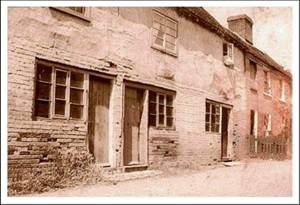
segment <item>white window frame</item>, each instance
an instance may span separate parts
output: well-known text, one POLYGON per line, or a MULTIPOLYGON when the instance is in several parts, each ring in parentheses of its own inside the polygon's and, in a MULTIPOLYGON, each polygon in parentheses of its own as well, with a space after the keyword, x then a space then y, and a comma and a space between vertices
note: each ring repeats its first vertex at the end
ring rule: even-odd
POLYGON ((221 110, 222 112, 221 108, 223 106, 219 103, 213 102, 209 100, 206 100, 205 103, 205 131, 209 133, 220 133, 221 131, 221 110), (219 118, 218 123, 215 122, 214 124, 219 125, 219 127, 218 131, 212 131, 212 105, 218 106, 219 108, 219 114, 218 112, 219 118), (208 114, 209 116, 209 120, 208 124, 209 126, 209 130, 206 130, 206 123, 207 125, 206 119, 206 115, 208 114), (210 108, 209 107, 209 112, 206 112, 206 103, 208 103, 210 108))
POLYGON ((267 137, 271 136, 272 132, 272 118, 271 114, 265 114, 264 119, 265 135, 265 137, 267 137))
MULTIPOLYGON (((152 30, 151 34, 152 48, 154 48, 164 52, 165 53, 170 54, 177 57, 178 53, 177 41, 178 37, 178 21, 154 9, 153 11, 152 20, 152 30), (170 21, 174 23, 176 27, 175 36, 176 34, 175 38, 174 35, 175 41, 174 50, 167 49, 166 44, 166 35, 170 35, 165 32, 164 30, 163 39, 163 44, 162 46, 157 44, 155 44, 156 36, 154 35, 154 31, 156 30, 153 25, 154 25, 155 20, 153 16, 158 15, 163 18, 163 26, 167 27, 166 26, 166 20, 170 21)), ((159 24, 161 23, 159 22, 158 22, 159 24)))
MULTIPOLYGON (((149 93, 152 92, 156 94, 156 103, 155 101, 156 107, 156 116, 155 126, 151 125, 151 126, 159 128, 174 129, 175 129, 175 111, 174 104, 175 96, 171 94, 167 94, 162 92, 151 91, 150 89, 149 93), (164 122, 162 123, 159 122, 159 114, 160 116, 159 109, 159 105, 163 105, 164 107, 163 116, 164 114, 164 122), (172 98, 172 106, 168 106, 167 103, 167 96, 171 96, 172 98), (167 107, 172 107, 172 115, 170 116, 167 115, 167 107), (172 124, 172 126, 168 126, 167 123, 167 119, 168 117, 173 119, 172 124), (159 101, 159 96, 163 96, 164 101, 163 104, 160 104, 159 101)), ((150 101, 149 103, 151 103, 150 101)), ((153 101, 152 103, 154 103, 153 101)))
POLYGON ((232 43, 224 42, 223 45, 223 49, 224 49, 224 45, 226 45, 226 55, 224 55, 224 50, 223 51, 223 60, 225 65, 230 66, 234 65, 234 44, 232 43))
POLYGON ((280 100, 284 102, 286 102, 286 93, 285 86, 285 82, 282 78, 280 81, 280 100))
MULTIPOLYGON (((50 99, 49 112, 48 117, 45 117, 37 116, 36 110, 36 106, 34 106, 35 118, 40 119, 60 119, 73 120, 77 120, 81 121, 82 120, 87 121, 87 109, 88 103, 87 105, 88 93, 88 76, 89 74, 87 72, 76 69, 70 68, 70 67, 57 64, 56 63, 46 62, 38 60, 36 63, 36 71, 37 69, 38 64, 45 65, 51 67, 51 90, 49 98, 50 99), (71 78, 71 72, 84 74, 83 75, 83 85, 81 90, 83 91, 82 102, 82 114, 81 118, 72 118, 71 115, 70 110, 71 106, 70 97, 71 88, 70 84, 71 78), (56 93, 56 75, 57 71, 67 72, 66 73, 66 86, 65 101, 66 99, 65 106, 65 111, 64 115, 59 115, 55 114, 56 93)), ((37 101, 36 97, 35 95, 34 103, 37 101)), ((38 79, 34 80, 36 84, 38 79)), ((35 90, 37 85, 37 84, 35 85, 35 90)))
POLYGON ((272 96, 272 87, 271 76, 270 71, 268 71, 264 70, 263 73, 264 71, 263 75, 264 73, 264 94, 267 95, 272 96), (266 83, 267 82, 268 89, 266 92, 266 83), (266 80, 265 78, 265 72, 267 75, 266 74, 267 78, 266 80))

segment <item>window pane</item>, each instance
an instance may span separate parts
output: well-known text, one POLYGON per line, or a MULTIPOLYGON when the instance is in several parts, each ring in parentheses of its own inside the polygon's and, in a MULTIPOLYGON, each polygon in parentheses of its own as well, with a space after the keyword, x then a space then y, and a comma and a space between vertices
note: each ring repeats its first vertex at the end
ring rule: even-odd
POLYGON ((215 127, 215 132, 219 132, 219 124, 216 124, 215 127))
POLYGON ((175 45, 175 39, 176 41, 175 37, 168 35, 166 35, 166 41, 169 42, 170 45, 175 45))
POLYGON ((85 11, 84 7, 67 7, 75 11, 80 13, 84 13, 84 9, 85 11))
POLYGON ((151 92, 150 90, 149 95, 149 101, 151 102, 155 102, 156 104, 156 93, 155 92, 151 92))
POLYGON ((49 116, 49 102, 45 101, 37 101, 39 100, 35 101, 35 111, 36 116, 43 117, 44 117, 48 118, 49 116))
POLYGON ((71 75, 71 86, 75 87, 82 88, 83 86, 84 75, 82 73, 78 73, 72 72, 71 75))
POLYGON ((164 105, 159 105, 159 112, 160 114, 164 114, 164 105))
POLYGON ((227 56, 228 55, 228 51, 227 48, 228 48, 226 43, 224 43, 223 46, 223 56, 227 56))
POLYGON ((168 106, 172 106, 173 104, 173 96, 167 95, 167 104, 168 106))
POLYGON ((209 123, 210 121, 210 114, 206 114, 205 117, 205 122, 209 123))
POLYGON ((61 100, 56 100, 55 103, 55 114, 61 115, 65 115, 65 101, 61 100))
POLYGON ((52 70, 51 66, 47 66, 42 64, 37 64, 37 80, 51 82, 51 76, 52 70))
POLYGON ((173 116, 173 107, 168 107, 166 108, 167 116, 173 116))
POLYGON ((156 114, 156 104, 152 103, 150 103, 149 106, 149 113, 152 114, 156 114))
POLYGON ((56 98, 65 99, 65 95, 66 87, 60 86, 56 86, 55 96, 56 98))
POLYGON ((215 123, 215 115, 212 114, 211 117, 212 118, 211 123, 215 123))
POLYGON ((51 84, 47 84, 39 82, 37 82, 36 93, 36 99, 42 99, 49 100, 50 98, 51 84))
POLYGON ((215 115, 215 118, 217 119, 215 119, 217 123, 220 121, 220 115, 215 115))
POLYGON ((167 127, 172 127, 173 125, 173 118, 168 117, 167 120, 167 127))
POLYGON ((175 45, 173 44, 169 44, 171 43, 166 42, 166 49, 171 50, 169 51, 174 51, 175 49, 175 45))
POLYGON ((159 115, 159 124, 162 124, 163 126, 164 122, 164 115, 159 115))
POLYGON ((216 112, 216 114, 219 114, 220 113, 220 109, 219 105, 217 105, 215 106, 216 112))
POLYGON ((73 105, 71 105, 70 110, 70 117, 73 118, 81 119, 82 118, 82 114, 83 106, 73 105))
POLYGON ((159 95, 159 104, 164 104, 164 96, 163 95, 159 95))
POLYGON ((71 87, 70 94, 70 101, 73 103, 80 104, 84 104, 82 103, 83 101, 83 90, 73 89, 71 87))
POLYGON ((210 105, 207 101, 206 103, 206 113, 209 113, 210 111, 210 105))
POLYGON ((163 42, 165 42, 161 39, 156 37, 154 43, 155 44, 161 46, 163 46, 163 42))
POLYGON ((166 27, 166 32, 164 32, 168 34, 168 35, 173 37, 177 37, 177 35, 176 30, 174 30, 168 27, 166 27))
POLYGON ((149 125, 152 126, 156 126, 156 116, 154 115, 150 115, 149 118, 149 125))
POLYGON ((156 21, 162 24, 164 23, 164 19, 163 16, 159 15, 158 13, 154 12, 154 17, 153 15, 154 19, 153 17, 154 21, 156 21))
POLYGON ((168 19, 166 19, 166 25, 174 30, 176 30, 176 23, 175 22, 168 19))
POLYGON ((205 129, 206 131, 210 131, 209 128, 209 123, 206 123, 205 125, 205 129))
POLYGON ((57 84, 61 84, 65 85, 66 83, 66 74, 68 73, 60 71, 56 71, 56 82, 57 84))
POLYGON ((212 114, 215 114, 216 112, 215 106, 216 105, 212 104, 212 114))

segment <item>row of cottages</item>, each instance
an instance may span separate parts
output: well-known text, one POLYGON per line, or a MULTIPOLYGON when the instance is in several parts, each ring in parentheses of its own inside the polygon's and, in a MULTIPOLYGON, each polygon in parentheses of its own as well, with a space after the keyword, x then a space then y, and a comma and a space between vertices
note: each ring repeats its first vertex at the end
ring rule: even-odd
POLYGON ((8 10, 8 160, 9 175, 19 168, 38 167, 47 166, 52 160, 46 149, 53 146, 89 151, 95 156, 96 162, 106 167, 128 169, 135 167, 154 168, 166 163, 172 165, 179 163, 191 162, 201 165, 208 165, 224 160, 234 160, 247 157, 248 150, 247 135, 279 135, 285 130, 290 136, 291 110, 291 75, 267 55, 252 45, 252 20, 244 15, 228 18, 229 29, 222 27, 204 8, 119 8, 55 7, 15 7, 8 10))

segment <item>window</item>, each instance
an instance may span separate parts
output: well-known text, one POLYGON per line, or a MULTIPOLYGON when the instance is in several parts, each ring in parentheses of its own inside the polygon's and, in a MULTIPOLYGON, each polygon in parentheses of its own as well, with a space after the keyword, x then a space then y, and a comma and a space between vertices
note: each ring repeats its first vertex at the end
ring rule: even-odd
POLYGON ((177 21, 174 20, 154 10, 153 15, 152 37, 152 45, 153 47, 165 52, 168 53, 176 55, 176 50, 177 50, 176 46, 177 34, 177 21))
POLYGON ((59 11, 78 17, 89 22, 90 21, 89 17, 89 12, 87 11, 89 11, 87 7, 50 7, 52 8, 59 11))
POLYGON ((218 133, 220 129, 220 104, 214 103, 215 102, 206 101, 206 107, 205 124, 205 130, 209 132, 216 132, 218 133))
POLYGON ((84 95, 85 91, 84 80, 86 74, 76 71, 70 70, 64 67, 49 63, 37 62, 36 68, 37 70, 36 86, 35 107, 35 116, 49 118, 56 117, 60 118, 73 119, 83 119, 84 101, 84 95))
POLYGON ((257 68, 257 64, 254 62, 250 60, 249 66, 250 72, 250 78, 253 80, 257 79, 256 78, 257 68))
POLYGON ((285 91, 286 93, 285 88, 285 84, 283 80, 280 80, 280 100, 285 101, 286 101, 286 100, 285 91))
POLYGON ((271 136, 271 131, 272 127, 271 129, 272 124, 271 115, 269 114, 265 114, 264 117, 264 124, 265 136, 267 137, 271 136))
POLYGON ((168 95, 166 94, 149 91, 149 124, 150 126, 161 127, 173 128, 174 126, 174 114, 173 99, 173 95, 168 95))
POLYGON ((234 61, 233 60, 233 55, 234 57, 233 51, 234 45, 231 43, 223 43, 223 57, 225 65, 233 65, 234 61))
POLYGON ((271 82, 270 75, 268 71, 264 71, 264 93, 269 94, 267 95, 271 95, 271 82))

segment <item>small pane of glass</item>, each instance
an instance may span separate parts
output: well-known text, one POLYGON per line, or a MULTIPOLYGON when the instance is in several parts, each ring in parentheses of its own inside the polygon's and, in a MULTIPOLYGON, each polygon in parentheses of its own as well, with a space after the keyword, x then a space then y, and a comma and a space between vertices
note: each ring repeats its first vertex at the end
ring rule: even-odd
POLYGON ((176 41, 175 37, 168 35, 166 35, 166 42, 167 42, 171 45, 175 45, 175 39, 176 41))
POLYGON ((71 72, 71 86, 74 87, 83 88, 84 76, 84 74, 82 73, 71 72))
POLYGON ((205 125, 205 129, 206 131, 210 131, 209 128, 209 123, 206 123, 205 125))
POLYGON ((37 80, 42 81, 51 82, 51 76, 52 70, 51 66, 43 65, 45 64, 37 64, 37 80))
POLYGON ((175 49, 175 45, 168 42, 166 42, 166 49, 171 50, 169 51, 174 51, 175 49))
POLYGON ((36 116, 43 117, 44 117, 48 118, 49 116, 49 102, 45 101, 38 101, 38 99, 35 103, 35 108, 36 116))
POLYGON ((65 99, 65 97, 66 87, 62 86, 56 86, 55 97, 61 99, 65 99))
POLYGON ((171 19, 166 19, 166 25, 171 28, 175 30, 176 30, 176 23, 175 22, 170 20, 171 19))
POLYGON ((173 107, 167 107, 166 112, 167 112, 167 116, 173 116, 173 107))
POLYGON ((173 104, 173 96, 169 95, 167 95, 167 104, 168 106, 172 106, 173 104))
POLYGON ((149 106, 149 113, 152 114, 156 114, 156 104, 154 103, 150 103, 149 106))
POLYGON ((162 24, 164 23, 164 19, 163 16, 162 16, 155 12, 154 15, 154 21, 156 21, 162 24))
POLYGON ((167 127, 172 127, 173 125, 173 118, 171 117, 167 117, 167 127))
POLYGON ((150 115, 149 118, 149 125, 152 126, 156 126, 156 116, 154 115, 150 115))
POLYGON ((83 106, 73 105, 71 105, 70 108, 70 117, 72 118, 81 119, 82 117, 83 106))
POLYGON ((66 72, 58 71, 57 69, 56 74, 56 82, 57 84, 61 84, 65 85, 66 83, 66 77, 67 73, 66 72))
POLYGON ((164 105, 159 105, 159 112, 160 114, 164 114, 164 105))
POLYGON ((166 34, 168 34, 168 35, 173 37, 177 37, 177 35, 176 30, 170 29, 172 28, 167 27, 166 30, 166 34))
POLYGON ((212 114, 215 114, 216 112, 215 106, 216 105, 212 104, 212 114))
POLYGON ((206 113, 209 113, 210 111, 210 105, 207 101, 206 103, 206 113))
POLYGON ((70 94, 70 101, 73 103, 80 104, 84 104, 82 103, 83 101, 83 90, 73 89, 71 87, 70 94))
POLYGON ((162 124, 163 126, 164 122, 164 115, 159 115, 159 124, 162 124))
POLYGON ((151 92, 150 90, 149 95, 149 101, 151 102, 155 102, 156 104, 156 93, 155 92, 151 92))
POLYGON ((163 95, 159 95, 159 104, 164 104, 164 96, 163 95))
POLYGON ((210 114, 206 114, 205 116, 205 120, 208 124, 210 121, 210 114))
POLYGON ((215 123, 215 115, 211 115, 212 120, 211 123, 215 123))
POLYGON ((61 115, 65 115, 65 104, 66 104, 64 100, 56 100, 55 103, 55 114, 61 115))
POLYGON ((163 46, 163 42, 165 42, 163 40, 157 37, 155 37, 154 45, 155 44, 161 46, 163 46))
POLYGON ((37 81, 36 94, 36 99, 40 99, 49 100, 50 98, 51 85, 49 84, 38 82, 37 81))

